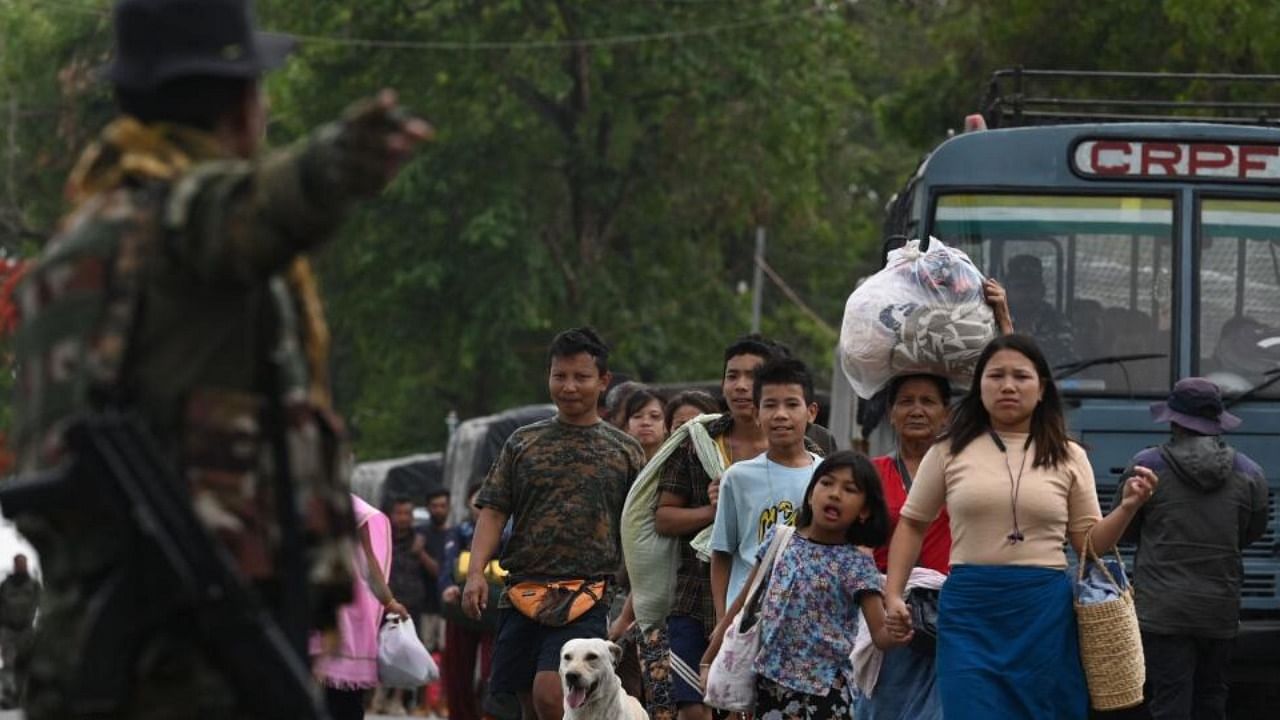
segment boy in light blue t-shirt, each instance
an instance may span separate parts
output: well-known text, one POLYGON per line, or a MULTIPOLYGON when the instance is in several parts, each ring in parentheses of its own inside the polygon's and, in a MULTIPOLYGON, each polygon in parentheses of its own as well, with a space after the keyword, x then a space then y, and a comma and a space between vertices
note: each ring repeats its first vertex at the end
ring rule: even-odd
POLYGON ((806 449, 805 432, 818 413, 812 379, 803 362, 790 358, 771 361, 760 368, 755 374, 754 397, 758 411, 758 421, 767 436, 768 450, 758 457, 732 465, 722 477, 712 537, 711 583, 715 606, 720 614, 736 598, 755 563, 758 547, 769 529, 779 522, 793 526, 803 503, 805 491, 820 458, 806 449))

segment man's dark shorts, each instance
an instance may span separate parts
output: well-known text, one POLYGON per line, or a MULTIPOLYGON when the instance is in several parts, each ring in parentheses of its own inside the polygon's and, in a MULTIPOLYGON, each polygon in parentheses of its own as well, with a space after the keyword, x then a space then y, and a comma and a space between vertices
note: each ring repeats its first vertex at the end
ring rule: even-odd
MULTIPOLYGON (((668 633, 673 665, 683 664, 683 669, 694 677, 699 677, 701 660, 709 645, 701 620, 689 616, 673 615, 667 618, 668 633)), ((703 703, 703 698, 701 690, 683 679, 682 674, 673 667, 671 677, 673 698, 678 707, 682 706, 703 703)))
POLYGON ((505 608, 500 611, 499 626, 493 654, 490 687, 491 692, 523 693, 531 691, 536 673, 547 671, 558 672, 561 648, 568 640, 586 638, 608 638, 608 603, 600 603, 573 623, 560 627, 550 627, 531 620, 513 608, 505 608))

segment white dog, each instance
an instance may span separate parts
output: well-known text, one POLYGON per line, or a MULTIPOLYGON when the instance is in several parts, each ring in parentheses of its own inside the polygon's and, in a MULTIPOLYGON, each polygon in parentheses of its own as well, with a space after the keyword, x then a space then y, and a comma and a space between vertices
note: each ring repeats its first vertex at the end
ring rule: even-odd
POLYGON ((626 693, 614 669, 621 658, 622 650, 617 644, 601 639, 574 639, 565 643, 562 648, 559 672, 561 680, 565 709, 564 720, 647 720, 647 715, 641 703, 626 693))

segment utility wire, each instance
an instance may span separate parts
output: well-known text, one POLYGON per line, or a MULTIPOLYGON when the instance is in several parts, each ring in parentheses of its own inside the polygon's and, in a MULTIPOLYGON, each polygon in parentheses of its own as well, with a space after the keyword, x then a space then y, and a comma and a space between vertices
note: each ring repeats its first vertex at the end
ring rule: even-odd
POLYGON ((428 41, 352 38, 286 33, 291 37, 304 44, 345 46, 377 49, 453 51, 561 49, 583 47, 611 47, 709 36, 736 30, 780 24, 816 14, 817 8, 808 8, 804 10, 762 18, 754 18, 695 28, 648 33, 614 35, 574 40, 484 41, 428 41))
MULTIPOLYGON (((562 49, 581 47, 610 47, 679 40, 697 37, 706 37, 737 30, 776 25, 801 19, 821 12, 823 6, 815 5, 801 10, 764 17, 753 17, 707 26, 647 33, 637 33, 564 40, 488 41, 425 41, 378 38, 351 38, 275 31, 269 34, 289 36, 304 44, 398 50, 459 51, 562 49)), ((101 16, 109 15, 108 11, 81 6, 59 0, 41 0, 44 4, 64 10, 101 16)))

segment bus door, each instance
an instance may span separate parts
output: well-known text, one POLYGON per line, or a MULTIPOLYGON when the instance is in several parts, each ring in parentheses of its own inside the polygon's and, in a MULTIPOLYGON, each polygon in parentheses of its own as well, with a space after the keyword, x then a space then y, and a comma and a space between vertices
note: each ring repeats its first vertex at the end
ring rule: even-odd
POLYGON ((1231 444, 1258 462, 1271 477, 1270 510, 1271 521, 1264 537, 1244 550, 1245 575, 1242 590, 1242 607, 1247 611, 1280 610, 1280 548, 1277 544, 1277 520, 1280 515, 1280 487, 1274 474, 1280 465, 1280 450, 1275 441, 1280 421, 1280 347, 1280 200, 1203 194, 1197 204, 1196 300, 1196 373, 1217 383, 1236 405, 1230 409, 1245 421, 1230 435, 1231 444))

